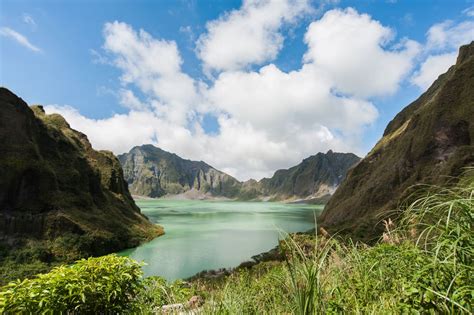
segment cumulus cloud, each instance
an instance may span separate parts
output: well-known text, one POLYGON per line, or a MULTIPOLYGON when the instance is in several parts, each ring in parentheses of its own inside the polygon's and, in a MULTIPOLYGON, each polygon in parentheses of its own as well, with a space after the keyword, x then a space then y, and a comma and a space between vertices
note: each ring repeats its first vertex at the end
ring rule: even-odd
POLYGON ((119 92, 119 101, 121 105, 132 110, 146 110, 147 106, 138 99, 133 92, 133 91, 126 89, 121 89, 119 92))
POLYGON ((272 137, 285 137, 292 128, 298 126, 302 129, 311 129, 315 123, 331 128, 351 133, 363 126, 372 123, 377 116, 377 111, 371 103, 360 99, 340 97, 331 93, 332 86, 330 81, 318 72, 317 68, 312 65, 306 65, 300 70, 287 73, 283 72, 274 65, 269 65, 261 68, 258 72, 223 72, 216 81, 213 87, 208 90, 207 98, 217 107, 239 120, 248 122, 256 127, 271 131, 272 137))
MULTIPOLYGON (((181 69, 182 60, 176 42, 157 38, 143 30, 135 30, 129 25, 119 22, 107 23, 104 27, 104 49, 108 62, 120 69, 122 86, 116 94, 120 103, 131 111, 126 114, 117 114, 108 118, 96 120, 85 117, 71 107, 47 106, 45 111, 61 113, 69 121, 72 127, 86 133, 95 147, 101 149, 110 149, 117 153, 125 152, 135 145, 150 143, 189 159, 202 160, 242 180, 270 176, 276 169, 290 167, 310 155, 330 150, 361 153, 361 137, 366 127, 375 121, 379 113, 371 100, 372 97, 393 93, 410 70, 418 48, 417 43, 407 40, 393 43, 394 32, 368 16, 351 9, 329 11, 319 20, 311 23, 305 36, 308 49, 299 69, 287 73, 270 61, 281 47, 283 39, 280 29, 284 23, 291 23, 308 9, 301 2, 283 1, 246 1, 241 9, 227 13, 208 24, 207 32, 200 38, 198 52, 204 66, 219 71, 206 83, 191 77, 181 69), (225 42, 212 42, 221 38, 232 39, 234 27, 243 25, 245 20, 256 28, 256 34, 249 34, 264 42, 258 44, 255 54, 237 50, 214 51, 212 47, 225 47, 225 42), (219 132, 207 133, 202 123, 205 115, 216 117, 219 132), (245 66, 260 63, 265 64, 255 71, 245 66), (342 66, 337 64, 332 54, 339 56, 342 66), (289 4, 301 5, 295 8, 289 4)), ((253 45, 254 37, 241 45, 253 45)))
POLYGON ((282 47, 284 39, 281 30, 282 26, 293 22, 312 10, 308 0, 245 0, 241 8, 225 14, 218 19, 207 23, 207 32, 201 35, 197 42, 197 54, 202 61, 205 69, 221 71, 242 69, 252 64, 261 64, 275 58, 282 47))
POLYGON ((423 90, 425 90, 437 79, 439 75, 447 71, 451 65, 452 65, 456 62, 457 52, 429 56, 421 65, 419 71, 415 72, 412 78, 411 77, 411 82, 419 87, 423 90))
MULTIPOLYGON (((423 90, 429 87, 439 75, 447 71, 449 67, 455 63, 458 50, 461 45, 467 44, 474 40, 474 21, 470 20, 456 23, 449 20, 434 25, 427 31, 427 40, 424 46, 424 56, 418 70, 416 70, 410 80, 411 83, 416 85, 423 90)), ((468 12, 464 12, 468 15, 468 12)))
POLYGON ((6 27, 1 27, 0 30, 0 36, 3 36, 11 39, 15 41, 21 45, 35 52, 41 52, 41 49, 30 42, 27 37, 10 28, 6 27))
POLYGON ((462 45, 468 43, 474 39, 474 21, 466 21, 459 23, 455 23, 449 20, 434 25, 430 28, 427 34, 428 37, 426 47, 429 50, 435 50, 458 49, 462 45))
POLYGON ((133 84, 145 93, 156 97, 158 101, 170 111, 170 117, 177 123, 182 124, 186 123, 186 117, 191 105, 196 101, 196 91, 193 79, 181 72, 182 60, 175 42, 156 39, 143 30, 135 31, 129 25, 115 21, 111 23, 106 23, 104 29, 105 44, 104 49, 113 55, 115 65, 122 70, 121 80, 124 85, 133 84))
POLYGON ((393 93, 397 90, 399 82, 406 76, 413 66, 414 57, 419 53, 420 47, 418 43, 410 40, 404 40, 393 47, 385 48, 394 39, 394 30, 384 26, 366 14, 360 14, 353 9, 349 8, 345 10, 332 10, 324 14, 321 19, 310 24, 305 40, 309 48, 305 56, 305 60, 314 63, 327 77, 331 79, 335 87, 341 92, 366 97, 393 93))

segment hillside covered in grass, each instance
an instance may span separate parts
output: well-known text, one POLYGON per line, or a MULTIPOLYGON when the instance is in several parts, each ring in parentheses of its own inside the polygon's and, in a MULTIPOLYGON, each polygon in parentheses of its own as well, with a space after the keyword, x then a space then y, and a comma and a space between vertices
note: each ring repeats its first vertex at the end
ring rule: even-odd
POLYGON ((31 276, 38 272, 48 270, 52 265, 62 262, 70 262, 83 257, 102 255, 126 248, 136 246, 161 234, 162 230, 148 221, 135 204, 128 190, 119 161, 111 152, 94 150, 85 135, 72 129, 63 117, 57 114, 47 115, 41 106, 30 107, 20 98, 5 88, 0 88, 0 165, 1 172, 0 181, 0 283, 23 276, 31 276))
POLYGON ((188 310, 204 314, 320 314, 349 312, 360 314, 390 314, 427 312, 438 313, 472 313, 474 309, 474 284, 472 280, 474 269, 474 236, 472 232, 474 219, 474 169, 469 169, 455 184, 446 187, 420 186, 397 212, 397 221, 384 221, 385 231, 382 238, 372 247, 337 236, 301 234, 288 236, 278 247, 284 260, 261 263, 249 269, 241 268, 224 277, 200 279, 187 283, 180 281, 169 283, 158 277, 143 278, 139 264, 127 258, 112 256, 83 260, 74 265, 59 267, 49 273, 30 280, 13 282, 2 288, 0 295, 0 311, 7 312, 54 311, 103 312, 107 311, 141 313, 145 314, 188 310))
POLYGON ((465 166, 474 165, 474 42, 460 48, 456 64, 438 78, 426 92, 400 112, 388 125, 382 137, 371 151, 354 168, 349 171, 346 180, 342 183, 328 203, 320 219, 320 224, 333 231, 344 230, 354 236, 368 240, 379 235, 383 228, 380 218, 389 218, 391 212, 410 192, 408 188, 419 183, 442 185, 453 176, 457 177, 465 166))

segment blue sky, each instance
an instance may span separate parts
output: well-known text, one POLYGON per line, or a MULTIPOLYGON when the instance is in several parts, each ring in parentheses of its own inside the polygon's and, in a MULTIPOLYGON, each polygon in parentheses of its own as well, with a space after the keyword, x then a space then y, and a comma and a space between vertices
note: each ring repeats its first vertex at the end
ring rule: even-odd
POLYGON ((418 97, 434 78, 453 63, 458 45, 474 40, 473 27, 474 4, 471 0, 431 1, 307 1, 279 0, 274 6, 265 1, 180 1, 76 1, 21 1, 1 0, 0 5, 0 84, 10 89, 31 104, 49 105, 47 110, 62 113, 73 127, 86 133, 95 147, 121 153, 136 145, 150 142, 188 158, 203 160, 242 179, 267 177, 276 169, 293 165, 308 155, 329 149, 365 154, 381 136, 386 125, 404 106, 418 97), (345 26, 350 37, 345 41, 330 38, 346 34, 345 26), (366 69, 353 65, 360 60, 367 60, 366 69), (371 53, 375 56, 368 59, 357 55, 371 53), (330 56, 339 56, 341 65, 330 56), (140 29, 148 34, 141 36, 140 29), (368 37, 366 47, 361 47, 368 37))

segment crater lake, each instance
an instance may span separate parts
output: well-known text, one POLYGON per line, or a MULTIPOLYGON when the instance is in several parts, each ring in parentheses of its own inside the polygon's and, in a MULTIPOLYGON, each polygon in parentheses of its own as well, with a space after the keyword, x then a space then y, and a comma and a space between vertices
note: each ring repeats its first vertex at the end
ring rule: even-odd
POLYGON ((201 201, 200 201, 155 199, 157 200, 136 200, 137 204, 145 215, 149 217, 151 221, 164 227, 166 234, 136 248, 125 250, 120 253, 147 264, 142 268, 146 276, 157 275, 169 280, 186 278, 204 270, 235 267, 245 261, 251 260, 251 257, 274 248, 285 233, 302 232, 314 228, 315 215, 322 211, 323 205, 293 204, 270 202, 201 201))

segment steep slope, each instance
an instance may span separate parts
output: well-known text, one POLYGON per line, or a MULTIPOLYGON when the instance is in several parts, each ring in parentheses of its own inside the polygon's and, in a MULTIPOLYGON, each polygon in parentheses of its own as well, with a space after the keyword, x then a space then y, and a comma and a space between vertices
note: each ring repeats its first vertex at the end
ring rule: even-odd
POLYGON ((441 75, 423 95, 400 112, 388 125, 381 139, 367 156, 350 171, 327 205, 320 218, 320 224, 332 230, 345 229, 361 237, 368 237, 380 233, 380 220, 389 215, 389 211, 407 196, 409 187, 418 183, 433 184, 444 184, 450 177, 460 175, 464 166, 474 165, 474 43, 461 47, 456 64, 445 74, 441 75))
POLYGON ((344 177, 348 169, 360 159, 353 154, 337 153, 330 151, 325 154, 319 153, 304 160, 298 165, 287 170, 278 170, 272 178, 265 178, 260 181, 250 180, 243 183, 203 162, 185 160, 176 155, 150 145, 144 145, 135 147, 128 153, 120 155, 119 159, 123 166, 125 178, 129 184, 131 194, 153 197, 182 194, 187 198, 224 197, 248 200, 253 199, 261 199, 282 200, 324 198, 332 193, 344 177))
POLYGON ((131 193, 137 195, 153 197, 161 197, 167 195, 187 194, 189 198, 202 198, 206 196, 219 196, 233 198, 238 195, 241 183, 234 178, 216 169, 201 161, 194 161, 183 159, 176 155, 165 151, 150 145, 136 146, 128 153, 119 156, 119 160, 123 166, 125 179, 128 182, 131 193))
POLYGON ((245 182, 243 190, 250 194, 251 189, 255 191, 256 196, 266 196, 273 200, 310 199, 316 199, 323 200, 332 194, 336 188, 345 177, 348 170, 361 159, 352 153, 336 153, 330 150, 326 154, 320 153, 305 159, 299 164, 291 168, 276 171, 271 178, 264 178, 257 183, 251 182, 245 182))
POLYGON ((68 260, 91 255, 99 255, 138 245, 141 242, 152 238, 163 232, 160 228, 152 224, 143 216, 131 197, 126 184, 119 161, 110 151, 94 151, 85 135, 70 128, 62 116, 55 114, 47 116, 41 106, 30 107, 21 99, 5 88, 0 89, 0 255, 4 246, 11 251, 19 250, 32 242, 36 243, 35 248, 44 247, 46 259, 68 260))

